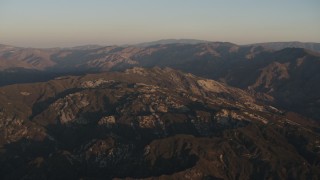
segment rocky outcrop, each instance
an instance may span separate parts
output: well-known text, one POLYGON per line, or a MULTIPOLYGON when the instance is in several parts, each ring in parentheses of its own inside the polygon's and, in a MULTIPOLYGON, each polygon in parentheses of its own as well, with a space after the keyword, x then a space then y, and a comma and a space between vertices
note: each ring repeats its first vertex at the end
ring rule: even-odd
POLYGON ((260 101, 257 97, 242 90, 230 87, 225 84, 166 68, 145 69, 139 68, 132 71, 95 74, 78 77, 69 76, 42 83, 10 86, 0 89, 0 175, 0 179, 22 179, 26 177, 33 179, 45 178, 66 179, 102 179, 125 178, 139 179, 143 178, 156 179, 215 179, 251 179, 277 177, 284 179, 314 178, 319 176, 318 165, 320 161, 318 133, 319 126, 300 116, 287 116, 281 109, 260 101), (20 92, 33 92, 27 96, 20 92))
POLYGON ((102 118, 98 121, 99 126, 100 125, 104 125, 108 127, 111 127, 116 124, 116 118, 113 116, 106 116, 102 118))
POLYGON ((107 81, 103 79, 96 79, 98 80, 88 81, 82 82, 81 85, 82 88, 95 88, 102 85, 106 83, 113 82, 111 81, 107 81))

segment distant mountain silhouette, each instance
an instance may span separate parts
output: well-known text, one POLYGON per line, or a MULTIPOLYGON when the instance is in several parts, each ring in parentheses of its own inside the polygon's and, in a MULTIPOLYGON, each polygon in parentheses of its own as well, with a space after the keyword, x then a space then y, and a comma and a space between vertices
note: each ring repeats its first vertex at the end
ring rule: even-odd
POLYGON ((164 39, 162 40, 154 41, 150 42, 146 42, 133 45, 136 46, 141 47, 145 47, 157 45, 176 44, 194 44, 207 43, 211 41, 200 40, 194 39, 164 39))
POLYGON ((320 52, 320 43, 304 42, 292 41, 294 42, 274 42, 262 43, 252 44, 250 45, 261 46, 268 48, 276 50, 280 50, 286 48, 301 48, 308 49, 313 51, 320 52))

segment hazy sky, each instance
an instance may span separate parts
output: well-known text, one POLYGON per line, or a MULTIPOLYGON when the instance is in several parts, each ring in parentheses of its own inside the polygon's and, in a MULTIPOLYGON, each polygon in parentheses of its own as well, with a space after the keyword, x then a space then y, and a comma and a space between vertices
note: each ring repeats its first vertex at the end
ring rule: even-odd
POLYGON ((0 44, 7 44, 32 47, 42 47, 71 46, 85 44, 100 44, 104 45, 133 43, 170 38, 187 38, 217 41, 228 41, 240 44, 271 41, 297 41, 320 42, 320 0, 0 0, 0 44))

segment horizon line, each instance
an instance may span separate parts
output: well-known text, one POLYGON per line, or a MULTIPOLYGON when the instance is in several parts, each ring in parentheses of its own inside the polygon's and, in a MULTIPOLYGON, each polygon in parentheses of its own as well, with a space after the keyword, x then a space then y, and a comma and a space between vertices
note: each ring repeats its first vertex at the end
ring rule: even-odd
POLYGON ((273 43, 303 43, 320 44, 320 42, 310 41, 300 41, 296 40, 284 41, 265 41, 261 42, 245 43, 236 43, 229 41, 219 41, 221 40, 216 41, 199 39, 185 38, 169 38, 165 39, 161 39, 148 41, 139 42, 135 43, 115 44, 92 43, 84 44, 86 43, 80 44, 76 44, 68 46, 59 46, 45 47, 27 46, 23 46, 11 44, 3 44, 1 43, 0 45, 13 47, 20 48, 44 49, 65 49, 81 47, 90 46, 102 46, 100 47, 115 46, 121 47, 128 46, 137 46, 150 43, 154 43, 159 42, 159 44, 189 44, 187 43, 182 43, 178 42, 174 43, 161 43, 160 41, 188 41, 202 41, 204 42, 194 43, 193 44, 214 43, 229 43, 234 44, 240 46, 244 46, 260 44, 273 43))

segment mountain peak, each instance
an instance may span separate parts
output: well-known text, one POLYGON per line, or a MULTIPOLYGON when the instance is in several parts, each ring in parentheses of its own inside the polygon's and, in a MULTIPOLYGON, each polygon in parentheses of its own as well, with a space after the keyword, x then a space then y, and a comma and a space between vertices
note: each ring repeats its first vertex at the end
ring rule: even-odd
POLYGON ((308 49, 313 51, 320 52, 320 43, 305 42, 293 41, 291 42, 272 42, 262 43, 250 44, 255 46, 257 45, 265 47, 271 49, 276 50, 280 50, 286 48, 301 48, 308 49))

